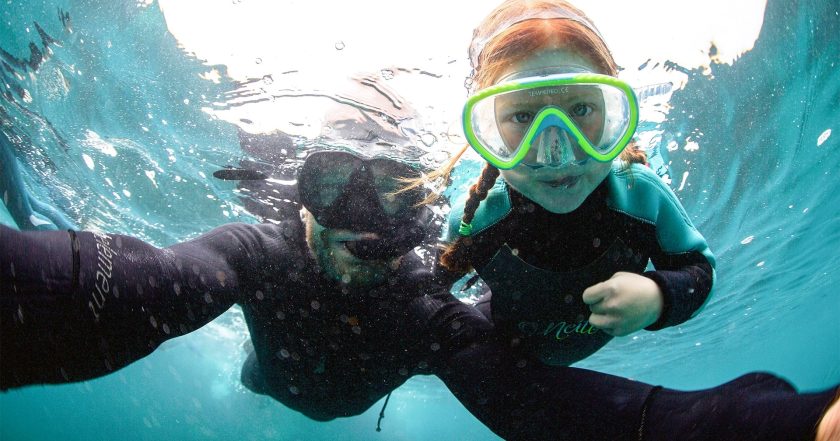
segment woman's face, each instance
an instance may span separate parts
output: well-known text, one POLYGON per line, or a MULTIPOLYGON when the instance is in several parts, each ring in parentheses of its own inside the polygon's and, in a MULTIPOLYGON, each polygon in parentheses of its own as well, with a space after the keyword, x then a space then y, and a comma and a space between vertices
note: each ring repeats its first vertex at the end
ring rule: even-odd
MULTIPOLYGON (((508 170, 501 170, 501 175, 510 186, 532 201, 553 213, 567 213, 576 210, 608 174, 612 164, 589 160, 582 165, 569 165, 556 168, 550 167, 532 168, 522 164, 508 170)), ((563 66, 580 66, 592 72, 598 71, 590 60, 568 49, 556 48, 547 48, 536 52, 519 62, 510 64, 499 76, 500 79, 519 72, 563 66)), ((593 139, 597 139, 597 133, 588 134, 593 139)), ((575 152, 576 157, 583 152, 575 152)))
POLYGON ((330 278, 352 287, 360 287, 377 285, 384 282, 390 270, 399 266, 400 257, 388 261, 378 260, 362 260, 352 255, 345 244, 349 241, 378 238, 374 233, 348 231, 350 230, 326 228, 317 223, 310 213, 305 218, 307 229, 307 241, 315 255, 320 267, 330 278))

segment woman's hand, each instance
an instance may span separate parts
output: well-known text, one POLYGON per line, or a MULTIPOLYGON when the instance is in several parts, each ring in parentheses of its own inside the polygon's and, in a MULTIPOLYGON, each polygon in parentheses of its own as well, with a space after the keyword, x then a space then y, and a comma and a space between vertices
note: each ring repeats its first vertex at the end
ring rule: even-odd
POLYGON ((657 284, 651 279, 634 273, 622 272, 617 272, 610 279, 587 288, 584 292, 582 298, 592 312, 588 320, 592 325, 613 336, 624 336, 649 326, 657 321, 661 314, 663 306, 662 294, 657 284))

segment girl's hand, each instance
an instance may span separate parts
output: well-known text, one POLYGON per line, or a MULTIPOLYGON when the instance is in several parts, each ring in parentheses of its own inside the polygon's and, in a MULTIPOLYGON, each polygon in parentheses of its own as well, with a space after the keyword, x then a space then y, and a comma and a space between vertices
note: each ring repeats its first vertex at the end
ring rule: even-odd
POLYGON ((592 325, 613 336, 624 336, 649 326, 657 321, 661 314, 663 306, 662 294, 657 284, 651 279, 634 273, 622 272, 617 272, 610 279, 587 288, 584 292, 582 298, 592 312, 588 320, 592 325))

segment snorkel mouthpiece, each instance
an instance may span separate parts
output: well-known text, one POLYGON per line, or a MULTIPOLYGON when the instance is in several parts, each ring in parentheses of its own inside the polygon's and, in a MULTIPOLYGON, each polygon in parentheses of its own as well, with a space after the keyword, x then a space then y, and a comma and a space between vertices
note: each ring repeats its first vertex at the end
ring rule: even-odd
POLYGON ((385 230, 377 233, 380 237, 376 239, 369 239, 349 242, 345 243, 348 251, 356 257, 363 260, 390 260, 402 256, 421 244, 429 233, 433 212, 427 207, 422 207, 415 218, 402 224, 391 224, 385 230))

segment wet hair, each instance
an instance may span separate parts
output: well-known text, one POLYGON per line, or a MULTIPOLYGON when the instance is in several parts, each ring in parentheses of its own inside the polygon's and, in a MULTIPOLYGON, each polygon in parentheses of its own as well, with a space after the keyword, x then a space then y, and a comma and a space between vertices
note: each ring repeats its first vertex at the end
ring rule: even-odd
MULTIPOLYGON (((508 66, 523 60, 536 51, 551 45, 569 48, 585 57, 603 74, 617 76, 618 67, 606 44, 596 32, 578 21, 567 19, 530 19, 513 24, 486 43, 478 57, 471 76, 471 83, 475 89, 487 88, 497 82, 508 66)), ((473 39, 480 38, 507 21, 523 15, 523 11, 535 9, 549 10, 561 8, 572 12, 581 17, 585 17, 584 13, 564 0, 506 0, 490 13, 474 31, 473 39)), ((488 190, 493 187, 500 171, 488 163, 483 169, 478 181, 470 188, 463 215, 462 223, 470 224, 480 203, 486 198, 488 190)), ((443 267, 450 271, 464 273, 470 270, 470 248, 473 239, 469 236, 460 235, 457 239, 445 248, 440 260, 443 267)), ((452 169, 469 146, 465 146, 448 162, 438 170, 427 176, 433 179, 447 181, 452 169)), ((625 164, 646 162, 646 155, 631 142, 619 156, 625 164)))

